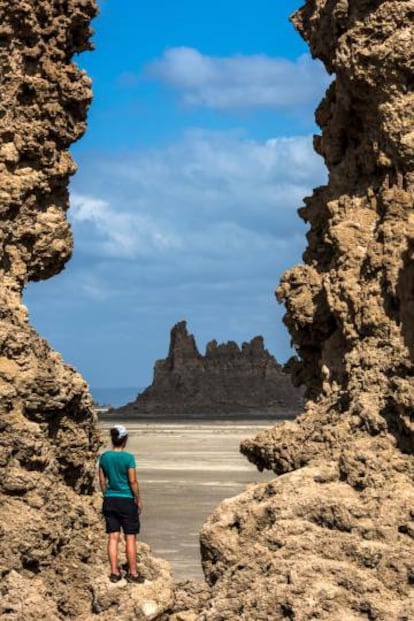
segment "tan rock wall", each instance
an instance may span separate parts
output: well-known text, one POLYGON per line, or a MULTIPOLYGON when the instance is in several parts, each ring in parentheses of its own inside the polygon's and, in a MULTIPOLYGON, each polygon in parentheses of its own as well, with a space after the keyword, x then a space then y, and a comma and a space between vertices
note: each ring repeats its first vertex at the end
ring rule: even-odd
POLYGON ((100 618, 153 619, 172 603, 171 578, 167 564, 151 559, 147 549, 141 548, 141 570, 148 579, 144 586, 111 585, 107 577, 104 530, 100 515, 100 501, 95 493, 96 461, 100 443, 92 401, 85 381, 31 328, 21 295, 25 284, 55 275, 62 270, 72 251, 72 238, 66 215, 68 207, 68 180, 76 169, 67 148, 84 133, 86 113, 92 96, 90 79, 71 60, 74 54, 89 49, 90 21, 96 13, 95 0, 0 0, 0 425, 0 617, 11 621, 72 618, 81 619, 100 618))
POLYGON ((414 617, 412 562, 414 555, 413 415, 414 393, 413 344, 414 134, 414 2, 410 1, 344 0, 309 0, 292 19, 316 55, 336 77, 316 113, 323 134, 315 139, 315 147, 324 157, 329 169, 329 185, 316 189, 299 213, 310 226, 304 264, 284 274, 277 295, 287 308, 285 320, 302 361, 296 370, 297 380, 306 383, 309 399, 305 414, 295 422, 286 423, 243 443, 242 452, 261 469, 273 469, 281 477, 271 484, 255 487, 219 507, 202 530, 204 569, 214 592, 204 619, 295 619, 407 621, 414 617))

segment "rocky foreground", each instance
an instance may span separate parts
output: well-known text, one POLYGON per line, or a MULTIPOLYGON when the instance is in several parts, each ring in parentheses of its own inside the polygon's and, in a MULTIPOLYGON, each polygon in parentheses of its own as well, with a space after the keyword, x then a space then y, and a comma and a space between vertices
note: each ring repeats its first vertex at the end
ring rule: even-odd
POLYGON ((258 336, 240 347, 234 342, 219 344, 215 341, 208 342, 204 356, 200 354, 193 336, 187 332, 186 321, 181 321, 172 328, 168 357, 155 363, 153 384, 140 394, 135 401, 123 407, 110 411, 109 415, 121 418, 149 416, 154 417, 175 417, 197 415, 219 416, 232 414, 267 415, 284 418, 295 415, 303 409, 303 393, 292 385, 290 377, 264 347, 263 338, 258 336))

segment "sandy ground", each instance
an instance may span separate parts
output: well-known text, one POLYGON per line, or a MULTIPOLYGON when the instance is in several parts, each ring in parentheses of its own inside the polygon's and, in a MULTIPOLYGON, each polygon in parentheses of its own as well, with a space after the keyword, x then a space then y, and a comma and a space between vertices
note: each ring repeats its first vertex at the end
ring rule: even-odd
MULTIPOLYGON (((255 435, 261 429, 269 427, 269 422, 252 421, 234 422, 200 422, 194 423, 128 423, 130 435, 127 449, 135 455, 144 504, 140 539, 151 546, 154 554, 166 559, 171 563, 176 580, 202 579, 199 549, 199 531, 204 521, 218 503, 224 499, 239 494, 247 484, 272 479, 272 473, 260 473, 238 452, 241 439, 255 435)), ((108 428, 112 425, 106 420, 103 427, 108 428)))

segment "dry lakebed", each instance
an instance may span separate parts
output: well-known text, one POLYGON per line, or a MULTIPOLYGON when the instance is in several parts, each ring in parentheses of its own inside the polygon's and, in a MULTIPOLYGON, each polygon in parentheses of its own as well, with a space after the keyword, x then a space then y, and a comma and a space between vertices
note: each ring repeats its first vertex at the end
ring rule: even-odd
MULTIPOLYGON (((127 449, 134 454, 137 462, 138 476, 144 501, 140 539, 151 546, 155 556, 160 556, 170 561, 176 580, 202 579, 202 574, 199 549, 199 532, 203 523, 216 505, 226 498, 237 495, 249 484, 271 479, 274 475, 268 472, 261 473, 240 454, 239 445, 242 439, 253 436, 262 429, 272 426, 270 421, 249 420, 237 421, 197 421, 187 422, 126 422, 130 435, 127 449)), ((105 421, 102 425, 105 433, 113 423, 121 421, 105 421)))

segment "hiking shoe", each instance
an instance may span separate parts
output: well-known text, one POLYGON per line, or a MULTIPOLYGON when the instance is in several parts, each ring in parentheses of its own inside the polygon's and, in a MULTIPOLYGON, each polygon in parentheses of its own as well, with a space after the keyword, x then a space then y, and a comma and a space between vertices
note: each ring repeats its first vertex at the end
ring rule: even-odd
POLYGON ((130 574, 127 574, 126 577, 127 582, 132 583, 137 583, 141 584, 145 582, 145 578, 142 575, 138 574, 134 575, 130 574))
POLYGON ((110 573, 109 580, 113 583, 115 583, 121 580, 123 577, 121 573, 119 574, 110 573))

